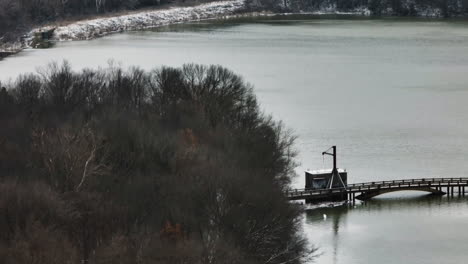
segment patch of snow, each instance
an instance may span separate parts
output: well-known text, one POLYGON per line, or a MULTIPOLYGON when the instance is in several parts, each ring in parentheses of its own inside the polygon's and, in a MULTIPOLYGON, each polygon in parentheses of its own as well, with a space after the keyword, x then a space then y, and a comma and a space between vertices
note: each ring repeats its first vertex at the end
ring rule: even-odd
MULTIPOLYGON (((226 18, 245 15, 254 16, 270 16, 294 14, 302 14, 325 15, 331 14, 342 15, 346 15, 369 16, 373 15, 367 6, 360 6, 348 11, 340 11, 336 6, 336 4, 326 1, 316 9, 291 13, 252 12, 242 13, 246 8, 245 0, 230 0, 224 1, 213 2, 191 7, 173 7, 169 9, 162 10, 144 11, 127 15, 119 15, 119 16, 85 20, 72 23, 68 25, 56 27, 52 26, 42 27, 34 29, 20 41, 13 43, 0 43, 0 51, 7 52, 12 51, 17 52, 25 48, 30 48, 34 37, 34 33, 46 31, 55 28, 53 40, 59 41, 80 40, 87 40, 118 32, 154 28, 167 25, 187 22, 219 18, 226 18)), ((442 12, 439 8, 425 7, 421 7, 414 4, 414 1, 409 1, 405 7, 409 8, 411 3, 415 11, 415 16, 434 17, 442 17, 442 12)), ((383 11, 381 15, 393 15, 393 9, 389 8, 383 11)))
MULTIPOLYGON (((54 34, 54 39, 59 41, 74 40, 87 40, 117 32, 133 30, 138 30, 162 26, 179 23, 231 16, 245 7, 245 0, 232 0, 228 1, 213 2, 191 7, 174 7, 169 9, 163 10, 146 11, 133 14, 87 20, 77 22, 64 26, 56 27, 54 34)), ((37 28, 28 35, 32 35, 36 32, 47 30, 51 27, 46 28, 37 28)))
MULTIPOLYGON (((305 171, 306 173, 315 175, 318 174, 327 174, 332 172, 332 169, 320 169, 318 170, 309 170, 305 171)), ((338 172, 341 173, 345 173, 346 171, 347 170, 343 169, 338 168, 338 172)))
POLYGON ((0 52, 3 53, 12 53, 10 54, 16 53, 22 50, 23 48, 23 46, 21 42, 10 42, 4 43, 0 42, 0 52))

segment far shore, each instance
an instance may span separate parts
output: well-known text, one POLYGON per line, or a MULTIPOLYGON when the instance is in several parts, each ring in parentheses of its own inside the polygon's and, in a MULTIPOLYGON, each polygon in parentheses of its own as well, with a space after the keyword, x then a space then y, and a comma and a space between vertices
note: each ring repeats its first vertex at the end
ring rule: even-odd
POLYGON ((120 32, 146 29, 169 25, 203 20, 229 17, 245 13, 245 4, 244 0, 232 0, 228 1, 223 1, 211 2, 193 6, 175 6, 164 9, 155 9, 136 11, 126 14, 118 14, 114 16, 107 16, 82 20, 62 25, 53 24, 33 29, 29 35, 33 35, 34 33, 55 28, 54 36, 53 40, 59 41, 76 40, 88 40, 114 33, 120 32))
MULTIPOLYGON (((209 2, 196 5, 191 4, 183 5, 170 5, 131 11, 124 11, 84 17, 77 17, 54 22, 34 28, 19 41, 11 43, 0 43, 0 60, 29 48, 39 48, 33 43, 38 43, 34 36, 38 33, 53 30, 53 33, 47 41, 57 42, 64 41, 89 40, 115 33, 148 29, 178 24, 217 19, 226 19, 248 17, 291 15, 347 15, 368 17, 372 15, 369 9, 365 7, 357 8, 348 12, 340 12, 334 7, 325 7, 313 12, 277 13, 270 11, 253 11, 246 6, 245 0, 230 0, 226 1, 221 1, 209 2)), ((421 17, 439 17, 437 10, 429 9, 421 13, 421 17)))
MULTIPOLYGON (((0 38, 0 60, 28 48, 41 48, 38 44, 37 33, 51 31, 55 31, 47 41, 55 42, 62 41, 89 40, 115 33, 148 29, 177 24, 216 19, 223 19, 234 18, 300 14, 301 15, 335 15, 372 16, 371 12, 366 6, 361 6, 349 11, 345 12, 338 11, 334 5, 320 7, 318 11, 306 12, 284 13, 277 13, 270 11, 254 11, 246 5, 245 0, 230 0, 226 1, 218 1, 203 3, 197 5, 191 4, 181 4, 168 5, 129 11, 124 11, 108 13, 83 17, 74 17, 67 19, 54 22, 34 28, 17 42, 12 42, 2 43, 0 38)), ((419 10, 417 17, 441 18, 441 10, 427 7, 419 10)), ((393 16, 389 10, 378 16, 393 16)))
MULTIPOLYGON (((284 15, 292 15, 296 14, 305 15, 336 15, 371 16, 370 10, 366 7, 357 8, 348 12, 343 12, 336 10, 336 7, 325 7, 313 12, 277 13, 270 11, 253 11, 246 6, 245 0, 229 0, 227 1, 219 1, 204 3, 196 5, 172 5, 129 11, 124 11, 93 16, 84 18, 78 17, 54 22, 34 28, 19 41, 12 43, 0 43, 0 60, 6 57, 20 52, 24 49, 33 48, 39 48, 38 41, 35 36, 39 33, 53 30, 53 34, 47 41, 57 42, 64 41, 89 40, 115 33, 148 29, 177 24, 208 20, 219 19, 284 15)), ((426 12, 425 17, 437 17, 437 12, 426 12)))
POLYGON ((0 59, 17 53, 24 49, 33 48, 32 44, 36 33, 54 29, 54 34, 50 40, 57 41, 88 40, 119 32, 140 30, 154 28, 176 24, 205 20, 244 16, 254 16, 259 14, 245 12, 245 7, 244 0, 230 0, 205 3, 193 6, 172 6, 167 8, 155 9, 145 9, 137 11, 131 11, 123 13, 105 14, 99 17, 94 17, 76 21, 60 21, 44 25, 33 29, 23 37, 21 41, 0 44, 0 59))
MULTIPOLYGON (((292 13, 275 13, 267 11, 257 12, 253 12, 247 9, 245 4, 245 0, 230 0, 205 3, 199 5, 187 6, 172 6, 164 8, 148 9, 107 14, 84 19, 59 21, 44 25, 33 29, 23 38, 22 42, 10 43, 6 43, 0 46, 0 59, 17 53, 24 49, 33 48, 32 45, 35 33, 41 32, 54 29, 52 41, 65 41, 88 40, 119 32, 141 30, 177 24, 216 19, 223 19, 247 17, 269 16, 294 14, 292 13)), ((319 15, 324 14, 361 15, 367 16, 371 13, 366 9, 360 9, 353 12, 338 12, 334 10, 326 10, 318 12, 304 13, 305 14, 315 14, 319 15)))

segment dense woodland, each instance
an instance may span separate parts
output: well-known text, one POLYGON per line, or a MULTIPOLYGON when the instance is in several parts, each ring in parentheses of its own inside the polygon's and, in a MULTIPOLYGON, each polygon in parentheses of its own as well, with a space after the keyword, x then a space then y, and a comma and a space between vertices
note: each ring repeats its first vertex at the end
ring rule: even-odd
MULTIPOLYGON (((191 3, 199 3, 207 0, 0 0, 0 42, 16 41, 20 35, 26 33, 32 26, 59 20, 74 19, 121 10, 129 10, 152 6, 158 6, 173 3, 177 5, 191 3)), ((433 15, 446 17, 459 16, 466 16, 468 12, 468 0, 246 0, 246 10, 260 11, 267 10, 279 12, 303 12, 332 10, 344 12, 367 9, 374 15, 418 16, 433 15)))
POLYGON ((0 90, 0 264, 28 263, 43 264, 86 263, 300 263, 311 256, 312 251, 301 235, 300 210, 285 199, 283 193, 293 174, 294 162, 293 137, 282 125, 260 111, 251 87, 239 76, 220 66, 185 65, 181 68, 162 67, 149 72, 136 68, 126 70, 114 65, 104 69, 75 72, 65 63, 61 65, 53 64, 36 74, 23 75, 0 90))
POLYGON ((26 32, 32 25, 36 25, 61 19, 75 18, 85 16, 100 14, 108 12, 123 10, 129 10, 146 7, 163 5, 177 2, 180 4, 194 2, 203 2, 203 0, 199 1, 189 0, 0 0, 0 41, 3 35, 4 40, 16 39, 18 35, 26 32))
POLYGON ((468 0, 246 0, 248 6, 252 9, 267 9, 279 12, 300 12, 323 11, 338 11, 347 12, 368 9, 371 15, 378 16, 432 16, 445 17, 464 16, 468 15, 468 0))

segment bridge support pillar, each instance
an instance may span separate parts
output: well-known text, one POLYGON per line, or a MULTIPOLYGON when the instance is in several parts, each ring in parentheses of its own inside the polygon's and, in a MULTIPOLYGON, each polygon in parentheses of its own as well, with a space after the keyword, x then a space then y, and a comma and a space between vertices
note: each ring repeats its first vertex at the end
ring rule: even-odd
POLYGON ((351 192, 348 192, 347 194, 348 200, 351 204, 351 202, 354 203, 355 203, 355 193, 351 192))
POLYGON ((454 187, 451 187, 451 196, 454 196, 454 187))

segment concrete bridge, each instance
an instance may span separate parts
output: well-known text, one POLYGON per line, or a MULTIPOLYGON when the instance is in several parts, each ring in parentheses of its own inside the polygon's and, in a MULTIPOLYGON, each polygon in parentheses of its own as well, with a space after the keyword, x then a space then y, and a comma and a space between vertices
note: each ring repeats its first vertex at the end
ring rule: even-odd
POLYGON ((363 200, 367 200, 379 195, 392 192, 403 191, 421 191, 431 193, 437 195, 442 195, 446 194, 453 195, 455 191, 463 195, 465 194, 465 187, 468 186, 468 177, 463 177, 461 178, 432 178, 410 179, 387 181, 369 182, 363 183, 347 184, 346 187, 322 189, 295 189, 287 191, 286 195, 289 200, 300 200, 304 199, 308 202, 330 200, 344 200, 355 201, 355 199, 363 200))

